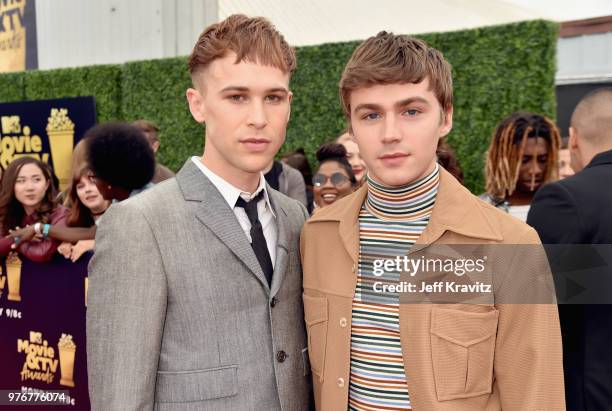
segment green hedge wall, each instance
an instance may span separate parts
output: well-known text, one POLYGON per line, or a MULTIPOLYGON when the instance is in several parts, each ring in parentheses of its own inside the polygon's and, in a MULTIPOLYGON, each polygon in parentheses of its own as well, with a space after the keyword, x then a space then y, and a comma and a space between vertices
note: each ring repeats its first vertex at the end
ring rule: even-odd
MULTIPOLYGON (((25 100, 37 100, 94 95, 96 102, 96 109, 99 122, 103 122, 121 119, 121 65, 101 65, 78 68, 59 69, 44 71, 27 71, 25 77, 25 100)), ((0 94, 0 102, 4 100, 0 94)))
POLYGON ((162 143, 158 155, 161 162, 176 171, 190 155, 201 155, 203 151, 204 133, 203 127, 194 121, 190 114, 185 94, 186 89, 192 86, 188 72, 186 58, 171 58, 173 59, 154 60, 130 63, 123 65, 123 87, 122 92, 123 104, 122 110, 124 120, 131 121, 142 118, 152 120, 160 127, 160 139, 162 143))
MULTIPOLYGON (((417 35, 444 53, 453 68, 455 97, 454 106, 454 127, 448 138, 450 144, 456 151, 466 176, 466 184, 475 194, 482 191, 484 154, 495 126, 502 118, 516 110, 534 111, 554 118, 556 109, 554 89, 555 55, 558 26, 555 22, 535 21, 453 32, 417 35)), ((185 57, 131 63, 0 75, 0 102, 93 95, 96 99, 99 122, 120 119, 129 121, 139 118, 153 120, 160 125, 162 144, 159 155, 160 161, 176 171, 189 155, 201 155, 204 129, 193 121, 187 107, 185 91, 190 84, 185 57)), ((344 66, 358 42, 347 42, 297 48, 298 67, 291 81, 294 98, 286 142, 281 152, 304 146, 313 161, 315 150, 321 143, 333 139, 345 126, 338 98, 338 82, 344 66)))
POLYGON ((0 75, 0 102, 20 101, 24 100, 24 79, 25 75, 23 71, 18 73, 8 73, 0 75))

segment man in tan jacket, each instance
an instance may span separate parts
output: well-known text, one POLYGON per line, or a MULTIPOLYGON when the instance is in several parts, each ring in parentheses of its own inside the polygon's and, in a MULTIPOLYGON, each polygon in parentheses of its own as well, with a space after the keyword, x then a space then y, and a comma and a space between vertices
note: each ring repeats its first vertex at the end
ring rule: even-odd
POLYGON ((357 192, 320 211, 304 225, 301 244, 304 279, 304 307, 317 410, 560 410, 565 409, 560 331, 549 267, 534 229, 477 199, 436 163, 436 143, 452 129, 452 83, 450 67, 441 53, 417 39, 382 32, 359 45, 345 68, 340 84, 343 109, 368 170, 366 181, 357 192), (451 265, 437 268, 443 274, 427 272, 429 265, 447 244, 461 256, 476 252, 459 249, 470 245, 478 247, 481 256, 470 263, 464 258, 437 259, 451 265), (481 265, 488 274, 476 272, 481 265))

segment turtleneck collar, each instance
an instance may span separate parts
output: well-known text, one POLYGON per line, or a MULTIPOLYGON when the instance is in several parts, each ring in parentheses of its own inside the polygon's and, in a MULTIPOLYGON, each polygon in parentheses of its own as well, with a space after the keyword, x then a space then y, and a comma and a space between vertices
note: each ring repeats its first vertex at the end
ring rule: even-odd
POLYGON ((375 216, 383 220, 393 220, 414 221, 428 219, 434 206, 439 184, 439 166, 437 163, 435 169, 426 176, 414 182, 398 187, 390 187, 377 182, 368 176, 366 181, 367 189, 367 194, 365 202, 365 206, 366 210, 375 216))

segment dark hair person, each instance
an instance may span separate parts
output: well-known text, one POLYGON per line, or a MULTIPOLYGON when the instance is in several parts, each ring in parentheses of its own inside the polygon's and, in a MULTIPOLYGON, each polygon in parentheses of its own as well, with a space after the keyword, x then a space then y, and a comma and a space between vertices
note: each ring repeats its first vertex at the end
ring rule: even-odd
POLYGON ((93 178, 101 194, 108 200, 124 200, 147 186, 153 178, 155 167, 155 159, 153 151, 142 131, 133 125, 118 122, 98 125, 88 130, 84 137, 88 140, 87 149, 87 158, 91 168, 93 178))
POLYGON ((281 157, 281 161, 298 170, 302 174, 305 184, 306 189, 307 207, 308 212, 311 214, 314 206, 313 199, 312 172, 309 162, 303 147, 300 147, 294 151, 286 153, 281 157))
POLYGON ((464 174, 457 157, 455 152, 451 146, 446 142, 446 139, 439 139, 438 146, 436 152, 438 159, 438 163, 443 167, 451 174, 462 184, 464 184, 464 174))
POLYGON ((48 237, 48 232, 51 224, 61 227, 66 225, 67 209, 54 201, 55 195, 50 170, 47 165, 34 158, 28 157, 22 157, 13 161, 4 172, 0 194, 0 231, 4 237, 0 239, 0 255, 5 256, 13 249, 23 256, 35 262, 42 262, 51 260, 60 243, 48 237), (11 231, 30 224, 33 235, 27 239, 23 239, 19 236, 8 235, 11 231), (40 241, 29 241, 36 235, 40 241))
POLYGON ((67 226, 72 227, 89 227, 95 224, 97 219, 103 214, 110 205, 110 201, 103 198, 96 185, 94 185, 89 177, 91 170, 85 166, 74 172, 73 179, 68 192, 68 196, 70 204, 70 214, 67 220, 67 226))
MULTIPOLYGON (((71 184, 68 189, 68 202, 70 205, 70 213, 67 219, 67 227, 92 227, 108 208, 111 202, 103 198, 96 186, 89 177, 90 171, 87 164, 83 163, 78 167, 73 170, 73 176, 71 184)), ((74 244, 70 242, 64 242, 59 246, 58 250, 64 257, 69 258, 74 262, 80 258, 85 252, 94 250, 95 242, 92 238, 91 240, 80 240, 74 244)))
MULTIPOLYGON (((88 130, 85 134, 85 158, 91 170, 88 176, 105 199, 121 201, 149 187, 154 173, 155 161, 153 151, 142 132, 134 126, 124 123, 116 122, 97 125, 88 130)), ((52 225, 49 229, 48 235, 53 238, 74 243, 80 240, 95 239, 96 226, 86 227, 69 227, 52 225)), ((27 227, 21 230, 14 231, 11 236, 29 240, 35 235, 32 227, 27 227)))
POLYGON ((501 208, 525 222, 529 206, 538 188, 545 183, 557 180, 558 153, 560 144, 560 137, 559 132, 552 120, 538 114, 518 112, 507 117, 497 126, 487 153, 487 158, 485 171, 486 187, 486 195, 484 199, 501 208))
POLYGON ((346 157, 346 150, 343 145, 335 143, 325 143, 317 150, 316 155, 319 165, 317 170, 312 179, 313 185, 314 199, 316 206, 320 208, 331 204, 339 199, 352 193, 355 189, 357 185, 357 181, 350 165, 346 157))

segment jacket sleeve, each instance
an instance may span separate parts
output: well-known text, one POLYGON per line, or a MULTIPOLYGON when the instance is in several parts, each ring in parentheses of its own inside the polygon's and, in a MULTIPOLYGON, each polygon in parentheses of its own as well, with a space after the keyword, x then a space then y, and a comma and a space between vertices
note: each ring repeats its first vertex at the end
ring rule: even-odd
POLYGON ((89 266, 89 285, 87 319, 87 348, 89 391, 92 410, 153 410, 156 379, 167 304, 167 288, 166 277, 158 245, 148 222, 140 210, 129 202, 114 205, 107 211, 97 230, 95 252, 89 266))
POLYGON ((505 282, 512 282, 506 288, 513 288, 514 292, 507 293, 514 300, 508 300, 501 304, 495 304, 499 311, 499 319, 494 358, 495 390, 499 392, 503 410, 565 410, 565 400, 561 335, 557 306, 554 302, 554 289, 546 255, 533 229, 528 229, 522 236, 516 252, 509 263, 505 282), (543 292, 529 291, 539 286, 545 288, 543 292))
MULTIPOLYGON (((34 262, 45 262, 52 259, 61 242, 48 237, 40 241, 28 241, 19 245, 18 250, 21 255, 34 262)), ((50 223, 56 226, 66 227, 66 219, 67 215, 66 212, 58 212, 56 216, 52 219, 50 223)))
POLYGON ((0 256, 5 256, 9 254, 11 250, 11 246, 14 242, 12 238, 10 237, 4 237, 0 238, 0 256))
POLYGON ((563 185, 556 183, 552 183, 543 186, 536 194, 532 203, 530 209, 527 219, 527 224, 533 227, 538 233, 543 244, 567 244, 580 242, 578 237, 579 233, 584 232, 583 223, 578 212, 578 208, 575 203, 570 193, 563 185))

